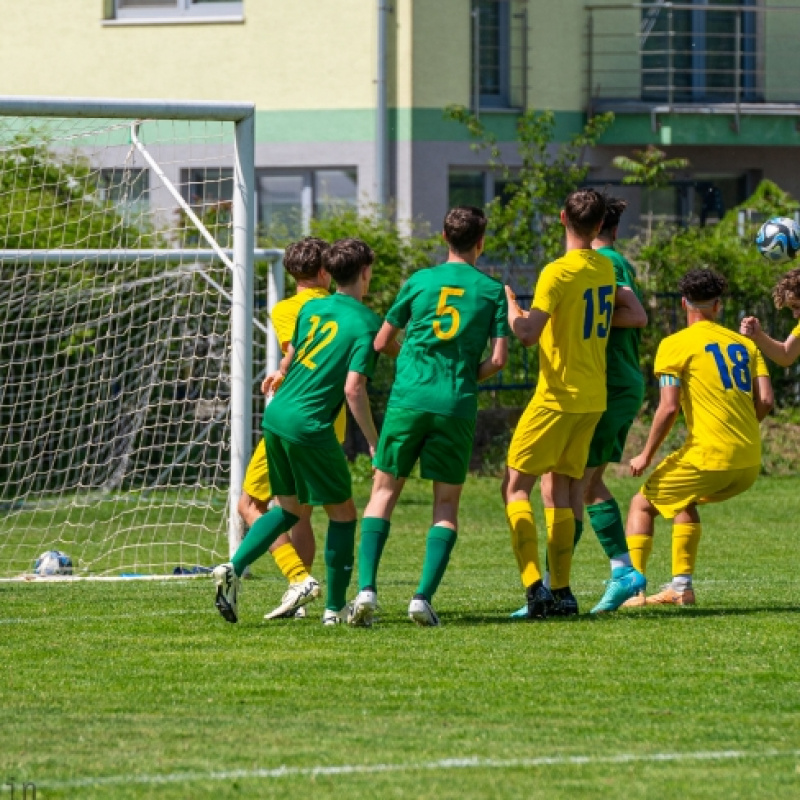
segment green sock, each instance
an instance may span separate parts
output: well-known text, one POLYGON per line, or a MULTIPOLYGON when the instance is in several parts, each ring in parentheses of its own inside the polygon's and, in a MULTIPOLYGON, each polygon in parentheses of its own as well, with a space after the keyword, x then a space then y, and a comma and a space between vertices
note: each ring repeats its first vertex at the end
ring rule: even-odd
POLYGON ((587 510, 592 526, 605 553, 609 559, 627 555, 629 551, 626 539, 621 512, 616 500, 612 498, 611 500, 588 506, 587 510))
POLYGON ((354 520, 350 522, 340 522, 330 521, 325 544, 325 557, 327 581, 327 589, 326 608, 337 613, 346 605, 346 597, 351 578, 354 560, 355 533, 358 522, 354 520))
POLYGON ((430 602, 440 583, 448 564, 450 556, 457 539, 457 531, 441 526, 432 526, 427 534, 426 550, 421 579, 416 593, 421 594, 430 602))
MULTIPOLYGON (((577 546, 582 536, 584 528, 584 524, 583 520, 575 519, 575 531, 573 549, 573 553, 577 546)), ((545 569, 549 573, 549 559, 546 553, 545 569)))
POLYGON ((257 519, 242 542, 231 560, 236 575, 241 577, 246 567, 266 553, 279 536, 289 530, 297 523, 299 518, 293 514, 281 508, 276 506, 257 519))
POLYGON ((362 521, 358 568, 359 590, 370 588, 376 590, 377 573, 380 560, 390 529, 391 521, 380 518, 364 517, 362 521))

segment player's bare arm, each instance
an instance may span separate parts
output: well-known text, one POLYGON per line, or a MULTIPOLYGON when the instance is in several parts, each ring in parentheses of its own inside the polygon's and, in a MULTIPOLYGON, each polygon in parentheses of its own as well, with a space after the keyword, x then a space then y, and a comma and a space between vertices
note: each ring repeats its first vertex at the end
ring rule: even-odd
POLYGON ((530 312, 523 311, 516 300, 516 295, 510 287, 506 286, 506 292, 509 304, 508 321, 511 329, 524 346, 530 347, 537 343, 551 315, 533 307, 530 312))
POLYGON ((633 290, 626 286, 618 286, 616 290, 614 310, 612 317, 612 326, 619 328, 642 328, 646 327, 648 320, 646 311, 633 290))
POLYGON ((800 337, 790 335, 783 343, 769 336, 763 329, 757 317, 745 317, 740 324, 740 333, 751 339, 759 348, 765 356, 780 366, 785 367, 791 366, 800 356, 800 337))
POLYGON ((293 346, 289 344, 285 355, 282 359, 277 370, 263 379, 261 387, 262 393, 265 395, 276 392, 282 383, 287 374, 295 353, 293 346))
POLYGON ((374 456, 378 439, 378 435, 372 415, 367 389, 367 377, 358 372, 350 371, 347 375, 345 386, 345 397, 355 420, 367 440, 371 456, 374 456))
POLYGON ((753 400, 756 416, 760 423, 770 412, 774 406, 774 394, 772 385, 769 377, 765 376, 758 376, 753 383, 753 400))
POLYGON ((680 410, 680 385, 663 385, 661 388, 659 405, 655 413, 646 444, 641 454, 631 459, 630 465, 632 476, 641 476, 650 465, 656 453, 672 428, 680 410))
POLYGON ((507 362, 508 358, 508 341, 507 337, 500 337, 491 339, 491 353, 479 366, 477 378, 479 382, 487 379, 503 369, 507 362))
POLYGON ((374 341, 373 346, 376 351, 391 358, 396 358, 399 354, 402 345, 396 340, 402 329, 396 327, 387 322, 384 322, 374 341))

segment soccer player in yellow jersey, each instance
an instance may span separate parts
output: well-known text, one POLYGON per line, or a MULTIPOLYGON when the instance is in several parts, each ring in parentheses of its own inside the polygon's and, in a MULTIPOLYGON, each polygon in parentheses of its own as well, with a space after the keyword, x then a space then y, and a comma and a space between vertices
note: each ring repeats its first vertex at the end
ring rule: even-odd
MULTIPOLYGON (((331 277, 323 266, 323 254, 330 246, 319 238, 307 237, 288 246, 284 256, 284 268, 296 279, 297 294, 276 304, 271 313, 271 318, 281 350, 284 356, 292 339, 298 315, 302 307, 309 301, 329 296, 331 277)), ((313 600, 319 590, 317 582, 308 574, 315 556, 315 541, 310 521, 311 507, 304 507, 302 516, 289 535, 283 533, 269 549, 279 568, 290 584, 278 607, 266 615, 267 619, 305 613, 300 602, 313 600)), ((255 450, 247 469, 238 506, 239 513, 248 528, 267 511, 272 495, 263 437, 255 450)), ((335 431, 340 444, 344 439, 346 414, 343 409, 335 424, 335 431)))
MULTIPOLYGON (((740 332, 752 340, 768 358, 783 367, 791 366, 800 356, 800 321, 795 327, 784 342, 777 341, 764 332, 759 321, 756 317, 746 317, 741 321, 740 332)), ((790 309, 795 319, 800 319, 800 267, 788 272, 781 278, 773 291, 773 297, 775 305, 778 309, 786 307, 790 309)))
POLYGON ((509 324, 525 347, 539 342, 540 370, 536 393, 523 414, 512 438, 502 491, 512 535, 512 544, 526 591, 528 619, 542 619, 548 616, 569 616, 578 613, 577 603, 569 585, 576 522, 570 503, 571 483, 583 476, 594 430, 606 407, 606 347, 614 310, 616 284, 613 262, 590 247, 602 226, 606 210, 605 198, 593 189, 580 189, 569 196, 560 217, 566 229, 566 255, 544 267, 537 284, 530 313, 521 310, 509 289, 509 324), (551 491, 545 501, 547 546, 552 592, 543 584, 539 560, 536 528, 529 498, 537 478, 552 471, 551 491))
POLYGON ((682 408, 687 426, 687 438, 682 448, 665 458, 631 502, 626 531, 633 565, 644 574, 652 546, 655 518, 660 515, 674 521, 672 535, 672 581, 657 594, 646 598, 642 594, 627 601, 626 606, 667 604, 683 606, 696 604, 692 580, 702 530, 697 505, 721 501, 746 491, 755 481, 760 471, 761 455, 760 423, 773 406, 773 393, 764 358, 750 340, 714 322, 722 309, 721 298, 728 285, 724 277, 710 269, 698 269, 688 272, 678 283, 687 317, 687 328, 662 340, 657 351, 654 370, 660 381, 660 400, 644 450, 630 462, 632 475, 639 476, 647 469, 682 408))

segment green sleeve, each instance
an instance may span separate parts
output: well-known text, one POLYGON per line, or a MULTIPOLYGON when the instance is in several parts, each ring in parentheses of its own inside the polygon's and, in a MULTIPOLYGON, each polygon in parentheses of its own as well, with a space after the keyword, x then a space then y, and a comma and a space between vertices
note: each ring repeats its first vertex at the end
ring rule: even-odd
POLYGON ((374 340, 378 332, 380 325, 377 316, 375 323, 365 327, 364 333, 355 341, 351 350, 348 368, 348 372, 356 372, 371 378, 373 375, 378 356, 374 348, 374 340))
POLYGON ((413 276, 403 286, 394 301, 386 316, 386 321, 393 326, 397 328, 404 329, 407 325, 411 317, 411 307, 414 296, 414 283, 413 276))
POLYGON ((298 346, 299 331, 302 325, 306 321, 304 320, 305 314, 305 306, 303 306, 298 313, 295 324, 291 340, 291 345, 296 353, 298 346))
POLYGON ((508 302, 504 286, 501 285, 498 295, 494 319, 490 333, 490 338, 499 338, 508 337, 510 333, 508 322, 508 302))

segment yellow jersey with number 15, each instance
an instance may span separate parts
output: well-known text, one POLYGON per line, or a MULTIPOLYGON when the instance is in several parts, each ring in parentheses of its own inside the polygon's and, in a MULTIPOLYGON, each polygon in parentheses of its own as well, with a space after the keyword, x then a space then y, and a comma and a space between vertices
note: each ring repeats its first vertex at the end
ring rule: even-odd
POLYGON ((678 379, 681 391, 681 403, 688 431, 687 439, 681 451, 682 458, 699 469, 714 471, 744 468, 761 464, 760 430, 753 402, 753 382, 755 378, 768 376, 766 362, 758 349, 749 339, 714 322, 702 321, 664 339, 659 346, 655 361, 655 373, 659 376, 670 376, 678 379))
POLYGON ((539 341, 539 378, 533 401, 539 405, 569 413, 603 412, 606 408, 606 350, 614 307, 616 280, 612 261, 594 250, 572 250, 543 269, 536 286, 532 307, 551 315, 539 341))

